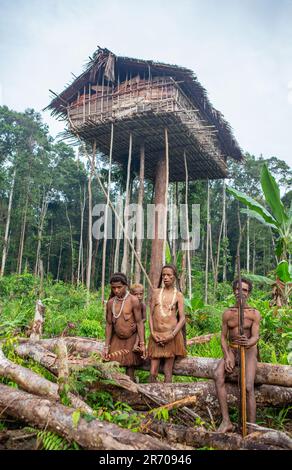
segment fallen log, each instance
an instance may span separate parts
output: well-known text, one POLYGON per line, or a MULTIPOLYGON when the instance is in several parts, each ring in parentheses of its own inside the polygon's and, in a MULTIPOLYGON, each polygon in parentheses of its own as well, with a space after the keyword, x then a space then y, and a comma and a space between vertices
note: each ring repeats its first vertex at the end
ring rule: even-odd
MULTIPOLYGON (((219 359, 203 357, 186 357, 175 361, 173 371, 174 375, 189 376, 200 378, 214 378, 214 372, 218 364, 219 359)), ((292 366, 266 363, 259 362, 257 368, 255 384, 264 384, 277 385, 287 387, 292 387, 292 366)), ((65 339, 70 354, 74 351, 88 355, 92 353, 100 353, 103 348, 103 342, 94 340, 89 338, 67 337, 65 339)), ((58 338, 40 340, 39 344, 52 352, 57 344, 58 338)), ((231 382, 238 382, 238 368, 235 368, 234 372, 225 378, 231 382)), ((145 363, 138 369, 150 370, 150 361, 146 359, 145 363)), ((22 342, 28 342, 25 338, 22 342)))
POLYGON ((165 423, 152 423, 149 432, 153 432, 165 439, 171 444, 178 443, 184 443, 194 448, 209 447, 213 449, 224 450, 290 450, 292 447, 292 439, 284 433, 280 433, 276 431, 272 436, 272 429, 270 434, 266 432, 254 432, 248 435, 244 438, 240 435, 236 433, 222 433, 211 431, 207 431, 202 428, 194 428, 178 425, 168 425, 165 423))
POLYGON ((110 450, 161 450, 163 449, 170 450, 174 448, 166 443, 152 437, 120 428, 116 425, 95 419, 89 422, 80 416, 77 423, 73 414, 76 410, 47 399, 41 398, 23 391, 17 390, 6 385, 0 384, 0 408, 1 412, 7 414, 39 428, 54 432, 64 437, 69 441, 76 441, 83 449, 110 450))
MULTIPOLYGON (((22 389, 34 394, 47 397, 54 400, 59 400, 58 384, 54 383, 39 375, 30 369, 16 364, 5 357, 1 347, 0 348, 0 376, 8 378, 19 385, 22 389)), ((79 408, 87 413, 92 413, 93 410, 79 397, 69 392, 68 397, 75 408, 79 408)))
POLYGON ((197 336, 187 340, 187 346, 189 346, 197 344, 202 344, 212 341, 210 340, 218 334, 214 333, 213 334, 209 334, 197 336))
MULTIPOLYGON (((153 407, 153 404, 147 399, 147 395, 162 396, 168 402, 174 402, 192 396, 196 396, 196 402, 193 409, 201 416, 207 416, 208 409, 215 418, 221 414, 214 382, 211 380, 201 382, 185 383, 165 383, 139 384, 139 391, 134 393, 122 389, 111 385, 107 385, 100 383, 93 384, 92 388, 96 390, 104 390, 109 391, 115 401, 127 402, 133 409, 143 411, 153 407)), ((255 396, 258 407, 283 407, 292 404, 292 388, 268 385, 262 385, 255 388, 255 396)), ((228 405, 236 407, 238 404, 238 387, 234 384, 226 383, 228 405)))

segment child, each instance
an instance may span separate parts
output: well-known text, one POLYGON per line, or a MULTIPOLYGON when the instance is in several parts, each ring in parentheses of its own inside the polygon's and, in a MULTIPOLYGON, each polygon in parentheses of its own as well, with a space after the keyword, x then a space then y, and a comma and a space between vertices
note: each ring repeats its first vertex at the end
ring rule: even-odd
POLYGON ((184 305, 184 299, 182 293, 178 291, 176 286, 177 274, 175 266, 171 265, 165 265, 162 269, 159 284, 159 288, 154 290, 151 301, 149 322, 151 335, 148 347, 148 354, 151 360, 150 375, 149 382, 156 382, 161 358, 164 358, 165 362, 164 367, 165 382, 172 382, 172 375, 173 367, 176 356, 186 356, 186 351, 182 331, 183 325, 185 324, 184 305), (164 286, 160 288, 163 280, 164 286))
POLYGON ((137 353, 133 351, 137 339, 140 345, 139 349, 144 359, 145 357, 144 326, 142 321, 141 308, 139 301, 136 297, 130 294, 127 289, 128 285, 126 276, 122 273, 114 273, 110 280, 111 290, 110 298, 107 303, 106 316, 106 336, 103 354, 105 360, 109 359, 109 353, 112 353, 123 350, 129 351, 125 354, 118 355, 117 361, 122 365, 126 367, 126 373, 134 382, 134 367, 141 363, 141 358, 137 353))
MULTIPOLYGON (((146 307, 145 303, 143 303, 144 292, 144 288, 142 284, 137 283, 130 286, 130 293, 138 298, 141 308, 142 321, 144 325, 144 338, 145 336, 145 329, 146 317, 146 307)), ((134 352, 138 352, 140 351, 139 344, 139 340, 138 335, 133 349, 134 352)))

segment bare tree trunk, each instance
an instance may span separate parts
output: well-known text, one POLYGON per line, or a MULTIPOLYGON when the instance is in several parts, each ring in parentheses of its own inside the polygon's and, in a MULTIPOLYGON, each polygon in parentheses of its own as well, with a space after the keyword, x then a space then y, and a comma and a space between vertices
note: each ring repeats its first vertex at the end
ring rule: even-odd
POLYGON ((84 214, 86 202, 86 187, 84 184, 83 193, 83 201, 81 198, 81 186, 80 189, 80 210, 81 214, 80 229, 79 252, 78 257, 77 280, 77 286, 80 282, 80 273, 83 268, 82 266, 83 250, 83 234, 84 218, 84 214))
MULTIPOLYGON (((114 272, 118 272, 119 268, 119 264, 120 246, 121 237, 122 233, 120 225, 116 219, 115 220, 115 233, 116 243, 115 247, 114 266, 114 272)), ((121 196, 117 198, 117 212, 121 220, 122 220, 123 216, 123 203, 122 198, 121 196)))
POLYGON ((216 293, 218 283, 219 267, 220 258, 221 244, 221 240, 223 228, 223 219, 221 222, 218 239, 217 247, 217 251, 216 262, 214 268, 214 293, 216 293))
POLYGON ((86 449, 113 450, 146 450, 150 449, 157 450, 172 450, 171 446, 155 438, 139 433, 134 433, 126 429, 122 429, 116 425, 95 419, 89 421, 80 416, 77 425, 72 418, 75 409, 60 404, 55 401, 33 395, 2 384, 0 384, 0 410, 8 415, 26 422, 34 426, 54 432, 64 437, 68 440, 77 442, 80 446, 86 449))
MULTIPOLYGON (((189 224, 188 203, 188 169, 186 157, 186 153, 184 150, 185 177, 186 175, 185 188, 185 192, 186 218, 186 224, 187 234, 188 244, 189 242, 190 235, 189 228, 189 224)), ((188 282, 188 296, 191 300, 192 294, 192 287, 191 268, 190 249, 188 246, 186 255, 187 257, 187 262, 188 282)))
POLYGON ((1 266, 0 277, 3 277, 4 275, 6 262, 8 253, 8 249, 9 233, 11 216, 12 202, 13 197, 14 189, 16 174, 16 169, 14 169, 12 180, 11 188, 9 196, 8 209, 7 218, 6 222, 4 239, 3 246, 2 259, 1 266))
POLYGON ((94 175, 95 169, 95 164, 96 144, 95 140, 92 147, 92 155, 90 159, 90 172, 88 180, 88 249, 87 268, 86 285, 88 292, 90 291, 91 281, 91 275, 92 253, 92 180, 94 175))
MULTIPOLYGON (((136 245, 136 252, 141 261, 142 251, 142 241, 144 237, 143 216, 143 209, 144 187, 144 177, 145 155, 145 147, 143 142, 140 146, 140 162, 139 181, 138 204, 137 224, 136 245)), ((135 267, 135 283, 140 283, 141 273, 141 269, 138 262, 136 260, 135 267)))
POLYGON ((47 266, 47 276, 48 276, 50 269, 50 259, 51 247, 53 232, 53 222, 51 219, 51 226, 50 239, 48 249, 47 266))
POLYGON ((41 300, 37 300, 35 310, 35 314, 33 323, 30 336, 30 341, 31 341, 35 342, 40 340, 42 336, 42 330, 44 321, 45 307, 42 303, 41 300))
POLYGON ((96 270, 96 260, 98 252, 99 245, 99 241, 97 238, 95 245, 94 252, 93 250, 92 263, 91 281, 91 283, 94 283, 94 278, 96 270))
POLYGON ((226 247, 227 235, 226 206, 226 186, 225 179, 223 179, 223 213, 222 217, 223 225, 223 234, 224 244, 223 263, 223 282, 226 282, 227 276, 227 251, 226 247))
POLYGON ((74 267, 75 263, 74 246, 73 241, 72 226, 68 213, 67 204, 65 204, 65 208, 66 216, 68 222, 69 228, 70 237, 71 253, 71 283, 74 284, 74 267))
POLYGON ((40 218, 40 222, 38 230, 38 239, 36 255, 35 269, 34 270, 35 275, 39 275, 39 262, 41 250, 42 240, 43 229, 48 206, 48 192, 47 194, 44 188, 41 210, 40 218))
POLYGON ((129 147, 128 162, 127 169, 126 192, 125 198, 124 219, 124 223, 125 231, 124 244, 123 257, 122 261, 121 270, 127 277, 128 274, 128 242, 126 237, 130 236, 129 235, 128 230, 128 207, 130 203, 130 193, 129 189, 130 185, 130 172, 131 168, 132 150, 132 133, 130 133, 129 142, 129 147))
POLYGON ((209 184, 209 180, 207 180, 207 221, 206 242, 206 251, 205 272, 205 294, 204 301, 206 305, 208 302, 208 280, 209 260, 209 235, 210 215, 210 197, 209 184))
POLYGON ((21 274, 22 270, 22 261, 23 255, 24 243, 26 227, 27 214, 28 202, 28 197, 29 191, 27 191, 23 216, 21 230, 20 240, 18 257, 17 266, 17 270, 18 274, 21 274))
MULTIPOLYGON (((167 158, 166 151, 163 159, 163 156, 157 163, 155 179, 155 191, 154 204, 156 209, 159 206, 164 206, 164 211, 162 223, 163 223, 163 238, 166 233, 165 229, 167 213, 166 212, 167 208, 165 205, 167 198, 168 185, 167 158)), ((154 288, 157 287, 162 266, 165 255, 165 240, 157 237, 159 237, 159 223, 157 215, 155 213, 155 220, 152 222, 155 230, 154 237, 152 241, 151 259, 150 266, 150 273, 149 277, 154 288)))
POLYGON ((60 249, 59 254, 58 262, 57 277, 57 281, 59 281, 60 274, 61 260, 63 245, 63 241, 61 241, 60 249))
POLYGON ((108 219, 108 215, 110 195, 111 178, 112 162, 113 142, 113 138, 114 126, 112 123, 111 128, 110 153, 109 158, 108 184, 107 187, 107 199, 105 212, 104 229, 103 249, 102 254, 102 268, 101 291, 101 298, 103 304, 104 302, 105 279, 106 254, 107 242, 108 219))
POLYGON ((250 271, 250 229, 250 219, 248 213, 247 216, 247 263, 246 268, 248 274, 250 271))

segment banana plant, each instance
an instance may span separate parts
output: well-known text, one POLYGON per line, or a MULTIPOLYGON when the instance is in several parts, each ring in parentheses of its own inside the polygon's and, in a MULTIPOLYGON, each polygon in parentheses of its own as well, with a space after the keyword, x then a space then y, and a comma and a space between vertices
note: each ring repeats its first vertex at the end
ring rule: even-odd
POLYGON ((227 188, 230 193, 238 200, 247 206, 248 209, 241 210, 243 212, 248 213, 249 216, 254 218, 266 226, 271 228, 276 238, 276 242, 275 247, 276 255, 279 260, 288 260, 290 254, 291 256, 292 246, 292 205, 288 211, 282 203, 280 196, 280 190, 278 185, 274 178, 269 171, 265 163, 261 172, 261 184, 268 210, 260 203, 246 194, 230 187, 227 188))

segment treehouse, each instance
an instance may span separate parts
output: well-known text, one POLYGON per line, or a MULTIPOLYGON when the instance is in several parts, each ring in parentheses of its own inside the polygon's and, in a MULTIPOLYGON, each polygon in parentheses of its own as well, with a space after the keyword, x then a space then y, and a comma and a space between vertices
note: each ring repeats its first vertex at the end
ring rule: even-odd
MULTIPOLYGON (((140 188, 144 178, 153 179, 155 188, 154 203, 167 206, 167 190, 169 182, 203 179, 225 178, 227 174, 227 157, 238 161, 242 160, 242 152, 222 114, 212 107, 203 88, 192 71, 187 68, 150 61, 116 56, 110 50, 98 48, 84 72, 78 77, 61 93, 54 98, 48 107, 57 117, 67 121, 69 131, 88 143, 96 150, 128 168, 128 176, 131 168, 140 171, 140 188)), ((152 243, 150 278, 153 285, 157 284, 160 269, 163 258, 166 231, 162 241, 156 233, 152 243)), ((167 211, 163 221, 167 226, 167 211)), ((122 263, 122 269, 126 272, 126 264, 122 263)), ((124 261, 126 250, 127 242, 124 246, 124 261)))

